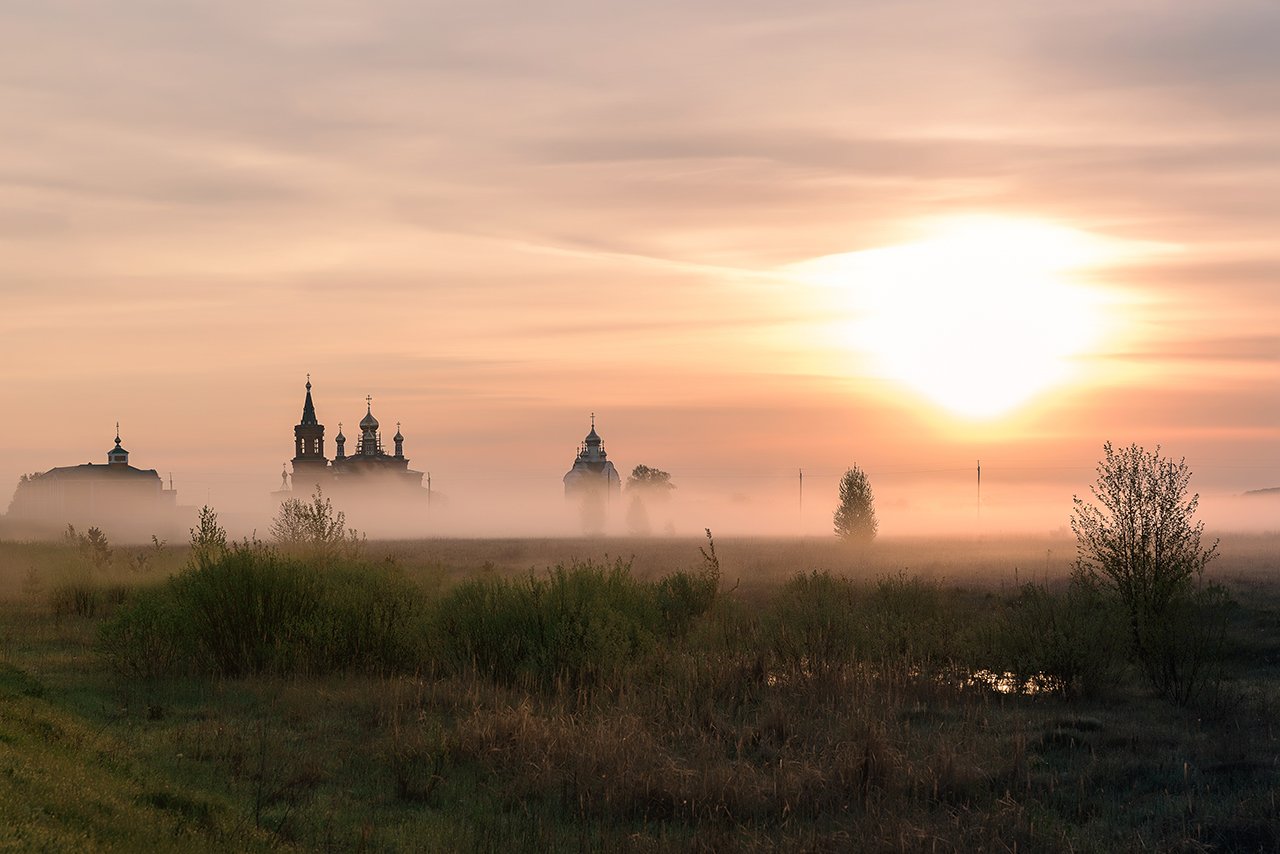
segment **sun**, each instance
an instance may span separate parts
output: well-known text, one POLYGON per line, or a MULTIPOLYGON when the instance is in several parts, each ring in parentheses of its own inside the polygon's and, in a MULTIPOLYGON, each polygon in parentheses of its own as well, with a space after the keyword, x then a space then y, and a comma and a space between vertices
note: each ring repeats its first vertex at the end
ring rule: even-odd
POLYGON ((972 217, 936 223, 922 240, 859 252, 828 256, 791 266, 790 273, 839 293, 852 320, 841 328, 848 345, 868 357, 876 373, 906 386, 957 416, 986 420, 1010 412, 1044 391, 1072 379, 1079 356, 1097 344, 1105 329, 1102 293, 1085 282, 1082 271, 1101 265, 1118 253, 1115 242, 1066 227, 1033 220, 986 217, 972 217))

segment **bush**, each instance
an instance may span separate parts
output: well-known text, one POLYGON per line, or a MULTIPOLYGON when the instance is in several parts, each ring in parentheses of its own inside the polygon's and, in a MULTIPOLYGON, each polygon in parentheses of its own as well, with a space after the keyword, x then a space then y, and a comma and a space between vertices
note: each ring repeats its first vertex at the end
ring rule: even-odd
POLYGON ((94 617, 101 602, 101 593, 97 585, 87 578, 61 580, 52 586, 49 592, 50 605, 55 616, 60 618, 65 616, 94 617))
POLYGON ((794 673, 818 677, 826 675, 853 661, 866 641, 866 632, 859 606, 859 591, 849 580, 832 576, 828 571, 814 571, 808 574, 799 573, 784 584, 773 604, 768 620, 767 634, 771 651, 781 666, 794 673))
POLYGON ((347 529, 343 512, 334 510, 331 500, 325 497, 318 485, 309 503, 292 497, 283 501, 270 527, 271 536, 279 546, 292 553, 301 555, 315 561, 324 562, 339 558, 351 559, 359 556, 364 543, 364 537, 354 529, 347 529))
POLYGON ((142 590, 136 594, 129 608, 123 610, 112 620, 102 626, 99 633, 99 649, 115 672, 130 678, 151 679, 175 673, 191 662, 194 636, 177 603, 165 587, 142 590))
POLYGON ((591 684, 614 673, 618 667, 652 648, 660 637, 676 637, 711 606, 719 575, 679 573, 651 584, 633 578, 629 563, 619 560, 607 568, 587 562, 558 566, 541 576, 533 574, 514 579, 486 578, 464 582, 445 595, 436 608, 434 649, 441 664, 454 672, 473 670, 507 684, 526 679, 545 686, 564 679, 574 685, 591 684))
POLYGON ((1076 575, 1064 592, 1057 593, 1031 582, 1023 586, 1004 612, 999 627, 996 655, 1003 662, 1003 670, 1015 675, 1021 685, 1040 683, 1040 687, 1055 686, 1068 696, 1095 695, 1117 683, 1124 665, 1124 615, 1114 602, 1086 578, 1076 575))
POLYGON ((1152 684, 1160 694, 1181 705, 1202 702, 1212 706, 1217 700, 1222 681, 1227 613, 1234 603, 1225 589, 1216 584, 1209 583, 1191 588, 1170 599, 1159 619, 1145 619, 1142 624, 1142 646, 1147 651, 1144 668, 1152 684))
POLYGON ((231 547, 221 558, 185 570, 166 585, 140 594, 100 629, 100 649, 118 673, 129 676, 158 676, 183 671, 230 677, 270 672, 279 674, 318 673, 353 668, 377 673, 413 668, 421 658, 425 608, 422 595, 394 566, 338 565, 323 570, 259 545, 244 544, 231 547))
POLYGON ((228 540, 226 531, 218 522, 217 514, 210 506, 204 505, 199 509, 197 528, 189 529, 190 537, 191 561, 197 567, 208 566, 221 558, 228 551, 228 540))
POLYGON ((237 546, 216 562, 181 574, 171 584, 171 592, 194 636, 198 669, 232 677, 267 671, 293 672, 303 666, 305 643, 320 605, 322 593, 318 571, 269 550, 237 546))

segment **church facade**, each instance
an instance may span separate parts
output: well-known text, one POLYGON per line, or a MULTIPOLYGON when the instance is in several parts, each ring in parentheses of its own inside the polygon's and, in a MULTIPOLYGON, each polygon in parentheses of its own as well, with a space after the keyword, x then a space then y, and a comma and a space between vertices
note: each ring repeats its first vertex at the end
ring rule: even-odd
POLYGON ((606 504, 620 495, 621 481, 613 462, 609 461, 601 438, 595 430, 595 413, 591 417, 591 429, 581 444, 571 469, 564 475, 563 480, 566 499, 602 498, 606 504))
POLYGON ((122 448, 118 425, 114 445, 106 454, 107 462, 56 467, 45 472, 22 476, 18 484, 6 518, 8 524, 37 533, 63 529, 68 523, 84 529, 93 526, 101 528, 111 536, 126 539, 144 539, 152 534, 171 536, 177 529, 178 508, 172 482, 167 489, 156 469, 141 469, 129 464, 129 452, 122 448))
POLYGON ((312 394, 312 385, 308 376, 301 420, 294 428, 295 454, 291 462, 292 474, 283 473, 281 493, 311 495, 318 485, 325 492, 338 493, 366 488, 383 495, 398 494, 402 497, 428 498, 430 493, 422 487, 424 472, 409 469, 409 460, 404 455, 404 440, 399 423, 392 439, 393 451, 389 454, 383 444, 379 422, 371 410, 372 397, 366 397, 366 413, 359 423, 360 432, 354 453, 348 455, 341 422, 334 440, 335 453, 332 459, 327 458, 325 447, 325 426, 318 421, 312 394))

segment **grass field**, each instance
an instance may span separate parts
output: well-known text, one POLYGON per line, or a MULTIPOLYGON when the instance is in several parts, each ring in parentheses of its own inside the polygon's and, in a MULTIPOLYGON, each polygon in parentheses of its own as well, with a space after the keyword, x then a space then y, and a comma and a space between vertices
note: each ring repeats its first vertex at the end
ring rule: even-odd
POLYGON ((187 568, 186 548, 114 549, 108 558, 62 545, 0 543, 0 846, 28 850, 551 850, 1274 851, 1280 849, 1280 732, 1280 536, 1226 537, 1211 574, 1233 594, 1211 680, 1188 706, 1155 697, 1127 660, 1123 634, 1101 603, 1071 600, 1065 585, 1075 547, 1068 539, 883 540, 862 553, 820 540, 727 539, 715 542, 716 567, 696 540, 501 540, 370 542, 359 556, 316 562, 249 555, 202 573, 187 568))

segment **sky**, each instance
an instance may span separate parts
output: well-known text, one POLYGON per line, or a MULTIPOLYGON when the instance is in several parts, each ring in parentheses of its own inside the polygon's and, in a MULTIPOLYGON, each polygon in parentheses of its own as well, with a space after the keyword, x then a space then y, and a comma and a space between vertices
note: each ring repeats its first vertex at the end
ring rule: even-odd
POLYGON ((1050 531, 1067 524, 1072 494, 1086 491, 1103 443, 1156 445, 1191 465, 1206 517, 1221 525, 1271 526, 1280 513, 1232 499, 1245 490, 1280 486, 1280 58, 1280 6, 1270 2, 728 2, 331 2, 11 0, 0 5, 0 398, 10 436, 0 482, 57 465, 104 461, 118 422, 133 464, 172 474, 182 503, 253 509, 278 485, 310 373, 320 421, 351 436, 368 394, 384 427, 401 422, 407 455, 456 509, 433 533, 537 530, 594 412, 608 452, 624 474, 640 463, 670 471, 682 502, 680 528, 828 531, 838 475, 854 463, 870 474, 886 534, 984 524, 1050 531))

